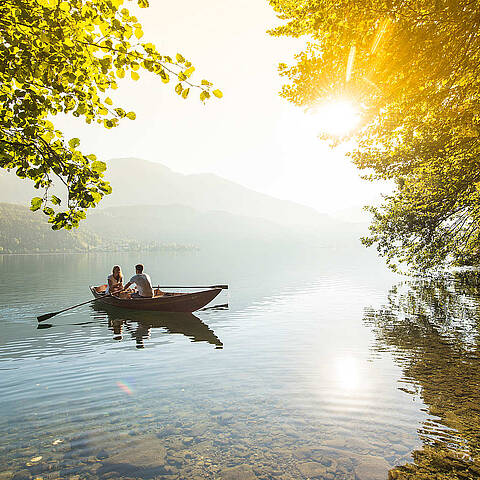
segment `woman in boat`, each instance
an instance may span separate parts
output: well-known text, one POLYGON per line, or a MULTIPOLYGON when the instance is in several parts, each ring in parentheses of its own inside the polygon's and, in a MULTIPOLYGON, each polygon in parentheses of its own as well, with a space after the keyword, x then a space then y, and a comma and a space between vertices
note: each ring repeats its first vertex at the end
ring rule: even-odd
POLYGON ((107 285, 106 294, 113 294, 119 292, 123 290, 123 277, 122 272, 120 266, 116 265, 112 268, 112 274, 107 277, 107 285))

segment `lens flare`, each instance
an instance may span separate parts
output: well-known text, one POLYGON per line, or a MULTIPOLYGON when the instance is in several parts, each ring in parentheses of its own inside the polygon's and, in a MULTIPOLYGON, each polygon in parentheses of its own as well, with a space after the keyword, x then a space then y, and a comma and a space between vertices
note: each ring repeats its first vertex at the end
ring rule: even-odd
POLYGON ((116 383, 119 388, 125 393, 129 395, 133 395, 133 389, 127 384, 123 382, 119 381, 116 382, 116 383))

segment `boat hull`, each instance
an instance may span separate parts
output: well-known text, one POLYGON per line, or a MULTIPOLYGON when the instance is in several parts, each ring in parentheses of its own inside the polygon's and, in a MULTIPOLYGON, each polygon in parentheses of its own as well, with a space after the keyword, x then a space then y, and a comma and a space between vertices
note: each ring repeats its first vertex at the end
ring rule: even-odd
POLYGON ((142 298, 122 299, 117 297, 111 296, 106 297, 103 293, 98 293, 96 287, 90 286, 90 290, 99 303, 132 310, 191 313, 202 308, 212 301, 223 289, 212 289, 191 293, 178 293, 150 298, 142 298))

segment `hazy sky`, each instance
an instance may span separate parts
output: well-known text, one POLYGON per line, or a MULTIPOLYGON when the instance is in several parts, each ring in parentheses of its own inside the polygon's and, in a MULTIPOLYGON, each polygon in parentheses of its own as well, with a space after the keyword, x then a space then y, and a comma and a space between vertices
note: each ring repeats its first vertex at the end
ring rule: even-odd
MULTIPOLYGON (((380 187, 360 180, 357 171, 343 155, 345 148, 333 150, 316 138, 319 130, 316 118, 289 104, 278 95, 282 82, 276 71, 279 61, 290 62, 294 54, 302 49, 306 40, 275 38, 267 35, 266 30, 279 22, 266 0, 216 0, 172 2, 150 0, 151 8, 138 10, 145 34, 142 40, 154 42, 161 52, 174 56, 177 51, 193 62, 199 79, 208 78, 225 93, 223 99, 200 104, 197 93, 185 101, 172 92, 175 84, 163 85, 159 78, 144 73, 138 82, 121 80, 119 89, 109 96, 126 110, 133 110, 138 114, 135 121, 124 120, 121 126, 111 131, 97 125, 89 126, 72 118, 57 118, 57 125, 69 136, 79 136, 84 153, 95 153, 103 160, 115 157, 133 156, 163 163, 172 169, 184 173, 211 172, 267 194, 305 204, 327 213, 371 202, 378 194, 380 187)), ((127 6, 134 6, 134 2, 127 2, 127 6)))

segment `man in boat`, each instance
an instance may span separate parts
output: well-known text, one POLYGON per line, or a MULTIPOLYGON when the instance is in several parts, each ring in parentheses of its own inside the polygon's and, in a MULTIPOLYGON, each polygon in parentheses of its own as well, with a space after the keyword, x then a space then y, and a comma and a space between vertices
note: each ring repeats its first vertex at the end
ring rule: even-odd
POLYGON ((129 281, 124 287, 124 291, 128 289, 130 285, 135 284, 137 287, 138 292, 132 293, 132 298, 153 298, 153 290, 150 275, 143 273, 144 266, 141 263, 135 266, 136 273, 129 281))

